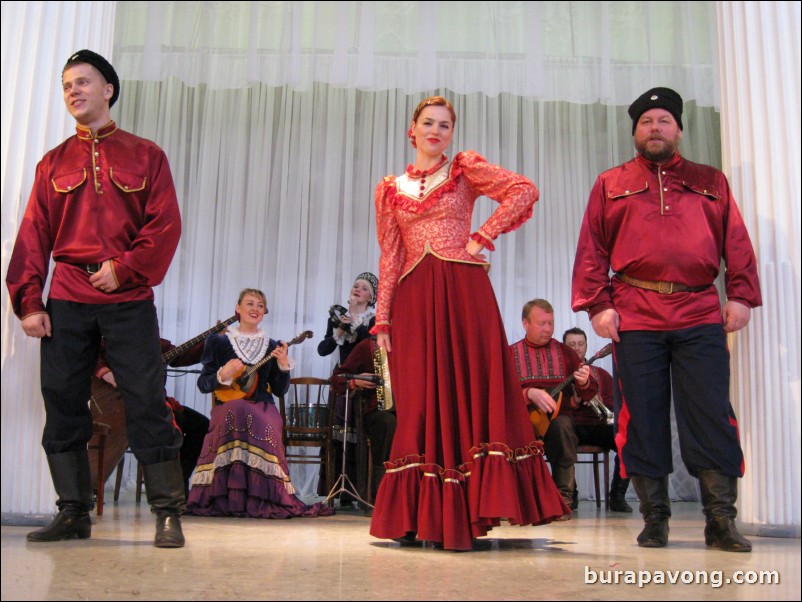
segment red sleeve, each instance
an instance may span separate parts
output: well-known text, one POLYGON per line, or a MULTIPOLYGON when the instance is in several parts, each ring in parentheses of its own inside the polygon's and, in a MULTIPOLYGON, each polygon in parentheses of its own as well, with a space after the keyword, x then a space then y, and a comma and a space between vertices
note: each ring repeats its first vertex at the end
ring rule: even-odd
POLYGON ((762 298, 759 281, 756 256, 747 230, 739 210, 733 198, 726 179, 722 176, 725 181, 727 194, 724 230, 724 247, 723 256, 725 264, 725 286, 727 299, 739 301, 748 306, 754 308, 762 305, 762 298))
POLYGON ((32 314, 45 312, 43 297, 44 284, 48 274, 50 257, 53 246, 53 236, 51 230, 47 199, 49 183, 45 174, 45 157, 37 166, 35 180, 19 230, 7 271, 6 280, 14 313, 21 319, 32 314))
POLYGON ((344 374, 351 374, 374 373, 373 353, 375 346, 375 341, 370 338, 361 341, 352 349, 345 362, 335 368, 331 377, 331 388, 335 393, 340 394, 346 393, 347 381, 339 375, 344 374))
POLYGON ((602 311, 613 307, 612 292, 609 275, 610 261, 606 240, 604 222, 604 190, 603 179, 599 176, 590 194, 580 231, 572 278, 572 309, 576 312, 586 309, 592 317, 602 311))
POLYGON ((462 175, 476 192, 500 203, 500 205, 472 237, 476 241, 482 243, 490 250, 494 249, 492 242, 501 234, 513 231, 521 226, 532 216, 533 208, 539 197, 539 190, 530 180, 523 176, 488 162, 480 155, 472 151, 467 151, 458 154, 455 159, 462 171, 462 175))
POLYGON ((393 177, 387 177, 376 187, 375 196, 377 235, 381 253, 379 263, 379 286, 375 325, 371 332, 375 334, 379 332, 390 332, 392 304, 397 286, 406 257, 405 247, 400 227, 395 217, 392 205, 392 199, 395 194, 395 181, 393 177))
POLYGON ((609 372, 602 368, 594 366, 592 366, 591 369, 599 384, 599 394, 605 406, 612 410, 614 409, 613 386, 613 379, 609 372))
MULTIPOLYGON (((594 376, 592 369, 586 388, 582 389, 574 381, 573 387, 577 395, 584 401, 588 401, 594 397, 598 391, 599 386, 594 376)), ((566 377, 572 375, 583 363, 574 350, 561 343, 566 362, 567 372, 566 377)))

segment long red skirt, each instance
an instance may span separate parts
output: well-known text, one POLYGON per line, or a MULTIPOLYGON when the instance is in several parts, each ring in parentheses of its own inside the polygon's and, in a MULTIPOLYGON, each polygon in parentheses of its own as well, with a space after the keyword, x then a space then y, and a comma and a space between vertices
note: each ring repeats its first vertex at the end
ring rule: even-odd
POLYGON ((535 440, 490 280, 482 266, 444 261, 428 254, 398 287, 393 307, 390 370, 398 422, 387 472, 379 487, 370 533, 379 538, 397 539, 414 533, 418 539, 442 544, 445 549, 472 550, 472 540, 485 534, 504 519, 515 525, 545 524, 569 512, 544 463, 542 443, 535 440))

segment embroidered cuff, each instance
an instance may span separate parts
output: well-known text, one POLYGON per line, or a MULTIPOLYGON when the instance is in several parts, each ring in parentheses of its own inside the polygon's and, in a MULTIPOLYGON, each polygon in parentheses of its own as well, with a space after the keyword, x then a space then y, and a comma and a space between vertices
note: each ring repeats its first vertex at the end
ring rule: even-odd
POLYGON ((391 327, 390 323, 376 323, 370 331, 370 335, 376 335, 380 333, 384 333, 389 334, 391 333, 391 327))
POLYGON ((485 234, 480 230, 472 234, 470 238, 476 242, 483 245, 488 251, 495 251, 495 247, 491 238, 490 238, 485 234))

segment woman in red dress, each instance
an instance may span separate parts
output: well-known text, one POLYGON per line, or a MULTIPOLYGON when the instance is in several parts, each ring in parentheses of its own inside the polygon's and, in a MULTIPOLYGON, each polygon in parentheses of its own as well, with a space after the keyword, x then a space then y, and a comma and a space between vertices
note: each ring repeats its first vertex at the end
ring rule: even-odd
POLYGON ((517 525, 543 524, 568 513, 543 461, 543 447, 534 436, 508 347, 503 323, 487 272, 484 249, 493 250, 496 236, 516 229, 529 219, 539 194, 531 180, 489 163, 474 151, 461 152, 450 161, 444 153, 451 140, 456 117, 452 105, 442 97, 430 97, 418 104, 408 133, 417 157, 402 176, 387 176, 376 188, 377 232, 381 249, 379 293, 375 329, 378 343, 388 351, 398 424, 387 472, 378 492, 370 533, 378 538, 426 540, 454 550, 472 550, 473 539, 484 535, 504 518, 517 525), (499 206, 475 234, 469 233, 473 204, 480 195, 499 201, 499 206))

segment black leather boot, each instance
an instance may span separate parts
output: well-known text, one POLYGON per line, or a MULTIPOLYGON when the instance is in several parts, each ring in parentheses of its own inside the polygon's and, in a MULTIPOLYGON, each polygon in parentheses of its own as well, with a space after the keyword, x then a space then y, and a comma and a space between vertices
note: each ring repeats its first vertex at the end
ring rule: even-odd
POLYGON ((71 539, 88 539, 91 535, 91 519, 89 513, 93 507, 90 470, 88 453, 86 449, 46 456, 54 485, 58 495, 57 506, 59 511, 49 525, 26 534, 27 540, 33 542, 50 542, 71 539))
POLYGON ((616 465, 608 496, 610 510, 616 512, 632 513, 633 509, 626 501, 625 497, 629 486, 630 480, 621 478, 618 469, 617 462, 616 465))
POLYGON ((180 517, 184 510, 186 501, 181 463, 179 459, 154 464, 143 465, 143 471, 147 497, 153 513, 157 515, 156 532, 154 543, 155 547, 170 548, 184 547, 185 539, 181 528, 180 517))
POLYGON ((668 493, 668 475, 658 479, 639 475, 633 475, 631 481, 640 500, 640 510, 645 524, 644 528, 637 538, 638 546, 652 548, 664 547, 668 544, 669 524, 669 519, 671 515, 670 504, 668 493))
MULTIPOLYGON (((573 495, 575 484, 575 465, 567 466, 552 465, 552 477, 556 486, 560 493, 567 507, 571 509, 573 501, 573 495)), ((557 519, 557 521, 566 521, 571 519, 573 511, 557 519)))
POLYGON ((751 542, 742 536, 737 530, 735 525, 737 492, 737 478, 725 475, 713 470, 707 470, 699 472, 699 479, 704 513, 706 518, 705 535, 705 542, 707 546, 731 552, 751 552, 752 548, 751 542))

